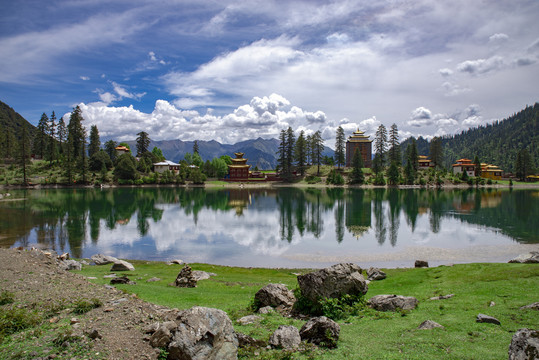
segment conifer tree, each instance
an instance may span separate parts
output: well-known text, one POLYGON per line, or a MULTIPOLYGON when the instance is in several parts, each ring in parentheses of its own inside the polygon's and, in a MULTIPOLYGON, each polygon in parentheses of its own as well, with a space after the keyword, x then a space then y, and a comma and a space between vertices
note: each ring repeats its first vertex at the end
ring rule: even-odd
POLYGON ((443 159, 443 151, 441 138, 437 137, 435 137, 431 140, 430 147, 430 157, 434 164, 436 168, 438 168, 442 167, 443 159))
POLYGON ((343 129, 340 125, 337 129, 336 134, 335 155, 335 162, 336 162, 339 169, 340 169, 341 165, 344 165, 345 161, 345 134, 343 129))
MULTIPOLYGON (((146 132, 142 131, 137 134, 136 145, 137 153, 137 157, 141 157, 144 153, 148 151, 149 146, 150 142, 150 138, 146 132)), ((198 153, 198 151, 195 152, 198 153)))
POLYGON ((305 168, 307 161, 306 141, 304 132, 302 129, 296 141, 294 152, 295 158, 296 163, 301 175, 303 176, 305 171, 305 168))
POLYGON ((292 176, 294 161, 294 155, 295 139, 295 135, 293 130, 290 126, 287 130, 286 139, 286 157, 287 167, 291 177, 291 174, 292 176))
POLYGON ((418 171, 419 167, 418 159, 419 159, 416 141, 412 136, 410 143, 407 148, 407 162, 410 162, 412 166, 414 174, 418 171))
POLYGON ((25 122, 22 127, 20 142, 19 153, 19 163, 21 167, 23 175, 23 184, 26 185, 28 184, 27 175, 27 166, 29 161, 30 151, 30 138, 27 127, 25 122))
POLYGON ((46 114, 44 112, 40 119, 37 127, 37 131, 34 138, 33 147, 33 152, 37 155, 43 160, 48 142, 47 135, 48 137, 48 124, 49 120, 46 114))
POLYGON ((112 161, 115 161, 116 157, 116 151, 117 143, 113 140, 112 139, 105 142, 104 147, 105 145, 105 151, 109 156, 112 161))
POLYGON ((195 140, 193 146, 193 154, 196 154, 194 153, 198 154, 199 152, 199 147, 198 142, 199 141, 195 140))
POLYGON ((61 117, 58 123, 57 132, 57 139, 59 142, 60 149, 59 150, 60 154, 65 154, 67 150, 66 148, 67 144, 67 127, 63 118, 64 117, 61 117))
POLYGON ((382 123, 376 131, 374 143, 375 149, 375 154, 378 159, 378 164, 380 167, 379 171, 383 169, 385 165, 385 158, 387 150, 387 131, 384 125, 382 123))
POLYGON ((85 130, 82 124, 83 118, 81 108, 77 105, 70 115, 70 120, 67 127, 68 133, 67 135, 68 139, 68 145, 71 149, 72 153, 72 161, 76 162, 80 162, 82 158, 84 149, 85 137, 85 130))
POLYGON ((364 178, 363 170, 362 169, 364 165, 362 157, 360 152, 358 148, 356 148, 353 155, 352 162, 352 172, 350 182, 352 184, 363 184, 365 179, 364 178))
POLYGON ((478 156, 476 155, 474 159, 474 172, 476 177, 480 177, 481 175, 481 164, 478 156))
POLYGON ((527 149, 522 149, 517 153, 517 157, 515 165, 515 170, 517 178, 521 181, 526 181, 527 176, 531 174, 533 170, 533 161, 527 149))
POLYGON ((49 128, 49 134, 48 132, 49 137, 48 152, 49 162, 49 166, 52 166, 52 162, 55 160, 56 156, 56 116, 54 111, 53 111, 49 119, 48 130, 49 128))
POLYGON ((390 129, 389 136, 389 148, 388 155, 389 159, 388 159, 390 163, 394 162, 400 165, 401 161, 401 153, 400 149, 399 140, 398 129, 396 124, 393 124, 390 129))
POLYGON ((324 147, 324 142, 321 135, 321 132, 318 130, 313 134, 312 139, 312 153, 314 161, 317 165, 317 174, 319 177, 320 173, 320 167, 322 158, 322 154, 324 147))
POLYGON ((88 150, 88 157, 90 158, 94 155, 99 152, 101 145, 98 129, 96 125, 92 125, 90 129, 89 143, 88 150))

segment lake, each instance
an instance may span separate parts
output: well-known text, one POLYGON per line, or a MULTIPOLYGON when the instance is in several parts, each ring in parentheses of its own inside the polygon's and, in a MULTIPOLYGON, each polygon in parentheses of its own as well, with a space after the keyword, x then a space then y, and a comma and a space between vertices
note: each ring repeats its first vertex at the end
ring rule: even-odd
POLYGON ((0 247, 34 246, 69 253, 74 257, 87 257, 99 253, 130 259, 163 260, 179 259, 191 263, 196 262, 249 267, 322 267, 339 262, 357 262, 360 266, 411 267, 416 259, 425 259, 432 265, 473 262, 504 262, 521 253, 539 249, 539 189, 452 189, 448 190, 418 189, 267 188, 261 189, 159 188, 64 189, 14 190, 8 201, 0 201, 0 247))

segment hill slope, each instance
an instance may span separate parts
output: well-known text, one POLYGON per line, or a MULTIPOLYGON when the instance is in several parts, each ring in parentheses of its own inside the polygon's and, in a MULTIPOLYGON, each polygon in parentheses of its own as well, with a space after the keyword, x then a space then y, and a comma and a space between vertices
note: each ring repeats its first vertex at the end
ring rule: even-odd
POLYGON ((23 124, 27 125, 30 135, 33 135, 36 130, 35 126, 34 126, 25 119, 12 108, 8 105, 1 101, 0 102, 0 128, 3 131, 7 131, 9 128, 17 138, 19 138, 22 130, 23 124))

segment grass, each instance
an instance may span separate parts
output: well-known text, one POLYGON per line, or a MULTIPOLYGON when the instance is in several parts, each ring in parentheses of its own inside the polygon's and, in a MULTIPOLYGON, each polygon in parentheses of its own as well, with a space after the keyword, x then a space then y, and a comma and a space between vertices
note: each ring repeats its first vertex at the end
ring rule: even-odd
MULTIPOLYGON (((465 264, 456 266, 416 269, 386 269, 387 279, 370 283, 366 298, 381 294, 397 294, 416 297, 419 301, 418 308, 410 312, 382 313, 369 309, 362 310, 358 314, 339 321, 341 333, 337 349, 331 350, 311 349, 303 353, 281 354, 275 351, 258 350, 258 356, 251 350, 242 350, 239 358, 278 359, 284 358, 303 359, 346 359, 355 358, 382 359, 502 359, 507 357, 507 351, 513 333, 520 328, 535 328, 539 322, 539 312, 535 310, 519 310, 521 306, 537 301, 539 297, 539 266, 523 264, 465 264), (475 317, 480 313, 494 316, 501 321, 502 326, 475 323, 475 317), (446 329, 417 330, 418 324, 428 319, 441 323, 446 329), (456 294, 452 299, 432 301, 428 298, 448 294, 456 294), (496 306, 488 306, 492 300, 496 306)), ((278 325, 293 325, 300 328, 306 321, 282 317, 276 313, 265 315, 259 324, 241 326, 234 321, 250 312, 249 307, 257 291, 270 282, 286 284, 290 290, 297 286, 296 275, 308 270, 244 268, 218 266, 202 264, 190 264, 193 269, 216 273, 215 277, 199 282, 197 288, 178 288, 167 285, 173 282, 181 267, 157 262, 133 261, 136 271, 128 275, 137 285, 117 285, 122 289, 150 302, 181 309, 197 305, 218 308, 226 311, 234 322, 236 330, 266 341, 278 325), (145 282, 153 276, 163 279, 157 282, 145 282)), ((105 284, 109 280, 102 277, 110 272, 108 266, 89 266, 82 270, 82 275, 98 277, 93 282, 105 284)))

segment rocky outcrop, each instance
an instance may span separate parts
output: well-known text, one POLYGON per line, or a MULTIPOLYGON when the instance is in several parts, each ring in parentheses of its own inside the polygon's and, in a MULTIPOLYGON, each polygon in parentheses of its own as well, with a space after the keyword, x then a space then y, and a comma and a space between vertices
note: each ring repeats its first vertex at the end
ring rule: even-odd
POLYGON ((368 305, 376 310, 381 311, 396 311, 397 309, 406 310, 410 310, 415 309, 419 301, 414 297, 408 297, 400 295, 377 295, 368 300, 368 305))
POLYGON ((431 320, 425 320, 425 321, 421 323, 418 327, 419 330, 428 330, 436 328, 444 328, 444 326, 443 326, 438 323, 431 320))
POLYGON ((386 278, 386 273, 384 272, 378 268, 377 268, 372 267, 367 270, 367 276, 369 281, 382 280, 386 278))
POLYGON ((298 330, 296 327, 289 325, 280 325, 271 336, 269 341, 269 345, 274 348, 278 349, 291 350, 296 350, 299 346, 301 342, 301 338, 298 330))
POLYGON ((283 284, 272 284, 267 285, 258 291, 255 295, 255 303, 259 309, 268 306, 274 307, 280 309, 290 309, 295 304, 296 299, 293 293, 283 284))
POLYGON ((171 342, 172 338, 172 332, 177 328, 177 324, 173 321, 167 321, 160 325, 150 338, 150 344, 152 347, 163 348, 167 346, 171 342))
POLYGON ((339 298, 346 294, 353 295, 363 295, 367 293, 368 287, 366 281, 361 273, 362 269, 357 265, 350 263, 341 263, 336 265, 303 275, 297 277, 302 296, 316 303, 319 299, 326 298, 339 298))
POLYGON ((332 348, 336 347, 339 338, 340 330, 340 326, 334 321, 324 316, 312 318, 300 329, 300 336, 302 340, 321 346, 332 348))
POLYGON ((116 259, 111 268, 110 271, 133 271, 135 270, 134 266, 130 263, 126 261, 116 259))
POLYGON ((197 281, 193 275, 193 271, 189 265, 185 265, 177 276, 177 277, 174 283, 175 286, 180 287, 192 288, 197 286, 197 281))
POLYGON ((476 318, 476 322, 479 323, 490 323, 498 325, 501 325, 500 321, 497 319, 493 317, 483 314, 478 314, 476 318))
POLYGON ((167 359, 198 360, 226 360, 237 359, 237 355, 238 341, 232 325, 231 321, 224 311, 216 309, 201 307, 193 307, 193 308, 180 312, 175 322, 179 325, 172 332, 172 340, 168 345, 169 354, 167 359))
POLYGON ((518 330, 513 336, 508 352, 509 357, 507 358, 510 360, 532 360, 539 359, 539 331, 524 328, 518 330))
POLYGON ((531 251, 531 252, 524 254, 522 254, 513 259, 510 260, 509 263, 539 263, 539 251, 531 251))
POLYGON ((118 259, 114 257, 101 254, 96 254, 92 256, 91 255, 91 260, 97 265, 104 265, 113 263, 117 261, 118 261, 118 259))
POLYGON ((59 268, 66 270, 82 270, 82 265, 80 262, 73 260, 62 260, 64 261, 59 261, 58 264, 59 268))

